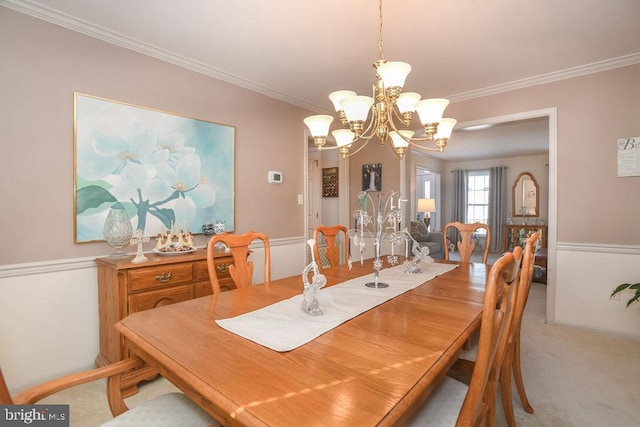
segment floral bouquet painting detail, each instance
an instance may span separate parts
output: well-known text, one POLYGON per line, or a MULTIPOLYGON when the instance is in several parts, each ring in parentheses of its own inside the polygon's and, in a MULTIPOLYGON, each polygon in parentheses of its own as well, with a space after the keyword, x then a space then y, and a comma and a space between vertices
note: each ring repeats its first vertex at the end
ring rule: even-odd
POLYGON ((226 222, 228 229, 233 229, 234 213, 234 145, 235 131, 233 127, 174 115, 85 95, 75 94, 75 242, 103 240, 102 228, 110 208, 117 203, 123 206, 131 220, 134 230, 142 230, 145 235, 157 235, 169 230, 183 230, 187 232, 200 232, 203 224, 219 218, 226 222))

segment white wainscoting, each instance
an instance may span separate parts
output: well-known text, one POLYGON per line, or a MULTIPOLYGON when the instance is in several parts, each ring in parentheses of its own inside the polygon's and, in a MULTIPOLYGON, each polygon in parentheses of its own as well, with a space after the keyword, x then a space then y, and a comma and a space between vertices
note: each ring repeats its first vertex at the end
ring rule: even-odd
MULTIPOLYGON (((92 367, 99 350, 98 300, 97 293, 97 273, 93 258, 0 266, 0 364, 10 389, 14 392, 54 377, 92 367)), ((270 240, 271 252, 271 275, 273 279, 300 274, 305 267, 306 241, 304 237, 270 240)), ((263 282, 263 271, 264 249, 262 245, 251 246, 252 253, 250 257, 254 262, 254 283, 263 282)), ((302 293, 302 281, 299 287, 302 293)))
POLYGON ((613 300, 608 297, 618 284, 640 282, 640 246, 570 244, 561 242, 556 244, 555 303, 555 324, 577 327, 610 333, 626 335, 640 338, 640 304, 636 303, 627 308, 626 303, 631 294, 625 291, 618 300, 613 300))

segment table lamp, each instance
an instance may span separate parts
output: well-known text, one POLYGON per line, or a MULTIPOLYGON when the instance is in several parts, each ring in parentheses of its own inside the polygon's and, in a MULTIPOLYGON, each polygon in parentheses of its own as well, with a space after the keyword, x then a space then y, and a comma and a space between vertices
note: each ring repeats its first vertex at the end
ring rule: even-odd
POLYGON ((429 212, 435 212, 435 199, 418 199, 417 212, 424 212, 425 215, 423 220, 428 230, 430 223, 430 219, 429 212))

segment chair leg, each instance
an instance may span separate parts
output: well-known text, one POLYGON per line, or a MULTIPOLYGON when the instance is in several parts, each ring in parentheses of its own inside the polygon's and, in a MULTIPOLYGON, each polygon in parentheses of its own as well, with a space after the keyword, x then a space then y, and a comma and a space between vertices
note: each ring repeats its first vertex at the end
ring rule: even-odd
POLYGON ((513 347, 512 362, 512 366, 514 378, 520 399, 523 407, 526 412, 531 414, 535 411, 528 400, 525 390, 521 371, 520 344, 520 337, 517 333, 513 347))
POLYGON ((513 409, 511 379, 511 370, 513 353, 511 348, 507 350, 504 362, 501 367, 499 384, 500 382, 500 389, 501 397, 505 418, 509 427, 515 427, 516 425, 515 417, 513 409))

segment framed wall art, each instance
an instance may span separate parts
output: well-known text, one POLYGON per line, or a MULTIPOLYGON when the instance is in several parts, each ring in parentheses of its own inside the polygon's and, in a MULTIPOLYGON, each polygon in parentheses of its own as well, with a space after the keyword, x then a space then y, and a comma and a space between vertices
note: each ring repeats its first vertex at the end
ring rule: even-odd
POLYGON ((625 177, 640 176, 640 137, 628 137, 628 138, 617 139, 617 177, 625 177))
POLYGON ((329 168, 322 168, 322 197, 339 197, 339 189, 338 185, 339 181, 338 174, 338 167, 333 167, 329 168))
POLYGON ((379 164, 362 164, 362 191, 381 191, 382 187, 382 164, 378 163, 379 164))
POLYGON ((193 234, 202 232, 202 224, 224 220, 228 231, 234 230, 235 138, 235 127, 186 117, 156 110, 74 92, 74 238, 76 243, 103 240, 103 226, 110 208, 118 203, 125 208, 132 222, 133 231, 141 229, 146 236, 154 236, 170 229, 188 231, 193 234))

